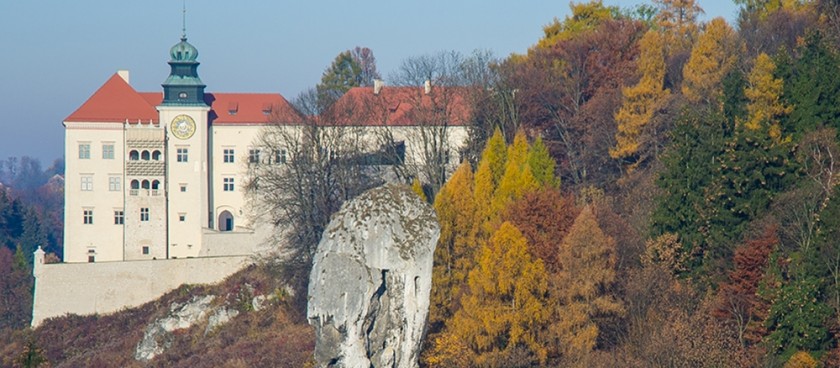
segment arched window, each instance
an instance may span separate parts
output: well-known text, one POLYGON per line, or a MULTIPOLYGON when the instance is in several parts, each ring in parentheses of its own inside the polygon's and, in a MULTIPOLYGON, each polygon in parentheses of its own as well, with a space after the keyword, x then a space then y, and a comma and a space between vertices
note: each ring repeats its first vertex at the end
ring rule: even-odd
POLYGON ((233 216, 229 211, 225 210, 219 216, 218 227, 219 225, 219 231, 232 231, 234 227, 234 220, 233 216))
POLYGON ((134 161, 139 160, 139 152, 136 150, 131 150, 129 154, 129 159, 130 161, 134 161))
POLYGON ((158 150, 156 150, 152 152, 152 158, 154 161, 158 161, 160 160, 161 152, 158 150))
POLYGON ((140 184, 138 180, 134 179, 136 180, 132 180, 130 186, 131 184, 131 189, 135 189, 135 190, 140 188, 140 184))
POLYGON ((150 182, 147 180, 143 180, 141 184, 143 190, 144 189, 150 189, 150 182))
POLYGON ((141 152, 141 159, 145 161, 147 161, 150 159, 150 155, 149 151, 145 150, 141 152))
POLYGON ((156 190, 158 190, 160 182, 157 180, 153 180, 151 184, 151 189, 156 190))

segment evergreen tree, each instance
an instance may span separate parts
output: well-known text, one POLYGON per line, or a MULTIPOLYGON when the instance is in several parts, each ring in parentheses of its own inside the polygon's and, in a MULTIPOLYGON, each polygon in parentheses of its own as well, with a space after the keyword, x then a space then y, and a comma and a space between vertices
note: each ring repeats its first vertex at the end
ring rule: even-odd
POLYGON ((539 135, 529 149, 528 154, 527 162, 531 172, 540 187, 551 187, 556 188, 560 186, 559 179, 555 177, 555 168, 556 164, 554 160, 551 156, 541 137, 539 135))
POLYGON ((324 72, 322 76, 321 81, 316 88, 321 109, 331 105, 336 101, 351 88, 360 86, 363 82, 362 75, 363 71, 361 66, 358 61, 354 58, 350 49, 339 54, 328 68, 324 72))
MULTIPOLYGON (((782 66, 779 74, 784 80, 784 104, 788 106, 794 106, 789 117, 789 129, 800 135, 824 126, 840 128, 840 79, 836 78, 837 71, 840 67, 840 56, 828 43, 818 31, 814 31, 807 36, 804 43, 797 50, 800 55, 790 66, 782 66)), ((782 54, 780 63, 787 61, 782 54)))

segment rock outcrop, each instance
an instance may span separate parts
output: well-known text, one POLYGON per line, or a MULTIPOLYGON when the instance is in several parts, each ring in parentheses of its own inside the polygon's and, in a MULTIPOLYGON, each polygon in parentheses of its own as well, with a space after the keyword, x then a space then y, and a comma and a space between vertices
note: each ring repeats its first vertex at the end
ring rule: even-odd
POLYGON ((156 356, 164 352, 166 348, 170 346, 172 342, 172 332, 176 330, 189 328, 194 324, 201 320, 206 316, 211 304, 216 297, 212 295, 208 295, 203 297, 198 296, 194 296, 190 301, 183 304, 177 303, 172 304, 168 315, 155 321, 146 327, 144 337, 135 349, 135 359, 142 361, 151 360, 156 356))
POLYGON ((428 313, 434 250, 440 233, 440 228, 433 210, 405 186, 387 185, 367 192, 345 204, 328 225, 318 246, 310 278, 308 309, 309 322, 316 327, 315 359, 319 367, 417 367, 421 343, 428 313))

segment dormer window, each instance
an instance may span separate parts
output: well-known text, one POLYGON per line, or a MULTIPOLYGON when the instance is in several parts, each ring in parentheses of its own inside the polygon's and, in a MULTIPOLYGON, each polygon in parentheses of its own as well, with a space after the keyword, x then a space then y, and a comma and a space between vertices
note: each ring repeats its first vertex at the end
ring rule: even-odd
POLYGON ((182 99, 186 99, 188 96, 189 95, 185 92, 180 92, 179 94, 179 98, 182 99))
POLYGON ((268 103, 267 103, 263 105, 262 110, 263 114, 267 116, 271 114, 272 110, 272 105, 268 103))
POLYGON ((236 102, 230 102, 228 106, 228 114, 232 116, 237 114, 238 110, 238 103, 236 102))

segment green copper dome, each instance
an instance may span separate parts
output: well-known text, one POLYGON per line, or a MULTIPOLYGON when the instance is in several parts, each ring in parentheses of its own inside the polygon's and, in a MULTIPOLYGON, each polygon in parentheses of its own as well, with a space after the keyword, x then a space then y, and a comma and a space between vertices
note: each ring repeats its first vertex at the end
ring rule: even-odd
POLYGON ((193 62, 197 60, 198 54, 198 50, 194 46, 187 42, 186 36, 182 36, 181 41, 170 49, 171 61, 193 62))

